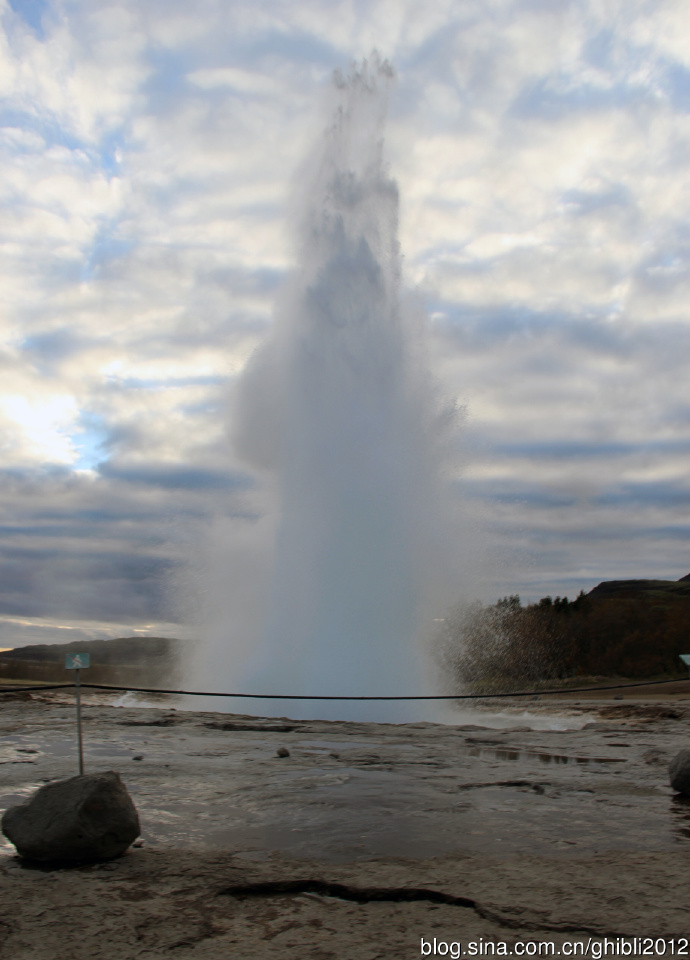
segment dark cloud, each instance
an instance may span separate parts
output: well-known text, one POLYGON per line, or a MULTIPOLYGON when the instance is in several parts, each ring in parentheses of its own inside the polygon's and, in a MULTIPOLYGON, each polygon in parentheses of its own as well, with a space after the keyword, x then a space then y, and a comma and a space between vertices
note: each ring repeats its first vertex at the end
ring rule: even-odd
MULTIPOLYGON (((602 506, 611 507, 617 510, 626 510, 637 505, 644 506, 656 506, 670 513, 675 513, 678 507, 690 507, 690 483, 685 486, 677 481, 648 481, 644 482, 621 484, 613 484, 610 489, 596 497, 596 503, 602 506)), ((688 524, 682 524, 674 529, 688 529, 688 524)))
POLYGON ((118 466, 110 462, 105 462, 99 466, 99 473, 108 479, 115 480, 129 484, 153 486, 164 489, 213 490, 246 490, 253 486, 253 479, 246 474, 232 473, 200 469, 189 466, 147 464, 135 467, 118 466))
MULTIPOLYGON (((687 543, 690 533, 690 524, 663 525, 644 527, 637 527, 623 532, 618 525, 610 524, 584 524, 579 528, 568 529, 568 539, 580 543, 588 543, 595 544, 600 541, 613 542, 620 542, 622 538, 629 544, 633 544, 637 541, 664 541, 675 540, 687 543)), ((563 531, 544 527, 531 531, 531 539, 537 544, 548 542, 563 544, 563 531)), ((649 573, 648 578, 654 578, 649 573)), ((614 579, 610 575, 607 579, 614 579)))
POLYGON ((571 493, 549 490, 537 484, 529 486, 514 480, 492 481, 488 480, 474 481, 463 480, 458 483, 458 490, 460 495, 466 498, 481 501, 488 504, 495 503, 505 503, 520 506, 528 505, 540 509, 571 507, 577 503, 578 498, 571 493))
POLYGON ((25 616, 127 622, 166 618, 168 612, 165 579, 174 564, 168 557, 138 556, 129 552, 117 552, 106 546, 98 552, 82 544, 75 552, 64 543, 58 548, 5 546, 0 561, 0 614, 7 616, 25 616))
POLYGON ((622 361, 643 360, 650 371, 656 372, 656 366, 667 371, 669 364, 682 367, 690 349, 690 327, 673 321, 657 321, 654 325, 631 322, 623 318, 612 320, 605 316, 586 316, 554 310, 534 311, 523 305, 482 306, 470 303, 462 305, 430 298, 427 306, 434 317, 434 335, 454 341, 459 349, 477 352, 492 351, 497 347, 512 347, 517 343, 539 349, 550 340, 550 353, 567 357, 571 351, 577 351, 578 362, 583 351, 595 359, 606 357, 622 361))
POLYGON ((580 461, 591 459, 604 460, 650 454, 664 457, 673 454, 690 455, 690 437, 663 441, 644 441, 640 443, 627 443, 604 440, 600 442, 555 440, 539 442, 505 443, 497 443, 486 447, 487 451, 499 458, 524 458, 534 462, 547 460, 563 460, 574 459, 580 461))

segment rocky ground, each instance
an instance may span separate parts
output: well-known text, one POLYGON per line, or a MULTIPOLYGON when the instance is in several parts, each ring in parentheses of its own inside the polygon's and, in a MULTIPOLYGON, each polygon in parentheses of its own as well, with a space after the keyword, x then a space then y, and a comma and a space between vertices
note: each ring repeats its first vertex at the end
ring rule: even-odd
MULTIPOLYGON (((668 784, 667 762, 690 743, 690 701, 681 694, 669 698, 515 703, 501 717, 486 709, 457 725, 415 723, 403 725, 276 720, 174 710, 167 705, 138 709, 91 703, 84 710, 86 772, 118 769, 138 808, 142 825, 141 843, 115 862, 64 869, 36 869, 21 863, 7 841, 0 849, 0 955, 17 960, 80 960, 88 958, 297 958, 366 960, 452 954, 459 942, 465 956, 524 949, 526 941, 554 943, 555 955, 580 942, 594 958, 604 938, 675 938, 664 945, 665 956, 690 955, 679 939, 690 936, 687 877, 690 852, 690 804, 674 796, 668 784)), ((0 698, 0 808, 11 806, 48 780, 76 774, 74 705, 46 695, 43 699, 0 698)))

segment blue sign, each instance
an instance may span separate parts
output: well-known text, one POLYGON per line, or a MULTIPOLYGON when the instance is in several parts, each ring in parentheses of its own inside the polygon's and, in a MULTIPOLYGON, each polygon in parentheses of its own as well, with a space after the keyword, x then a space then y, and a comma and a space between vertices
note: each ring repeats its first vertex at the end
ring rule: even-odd
POLYGON ((81 653, 79 654, 66 654, 65 661, 65 669, 82 669, 90 667, 90 654, 86 653, 81 653))

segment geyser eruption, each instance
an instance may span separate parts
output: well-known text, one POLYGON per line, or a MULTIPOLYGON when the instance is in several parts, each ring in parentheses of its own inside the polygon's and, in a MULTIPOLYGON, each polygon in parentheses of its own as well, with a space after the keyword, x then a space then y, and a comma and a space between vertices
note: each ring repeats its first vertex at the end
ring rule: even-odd
MULTIPOLYGON (((401 262, 398 241, 398 191, 384 164, 382 132, 392 68, 374 58, 344 77, 335 75, 335 115, 314 158, 306 165, 298 237, 298 269, 278 305, 272 333, 245 369, 235 397, 235 449, 273 496, 274 514, 257 521, 237 519, 226 528, 234 561, 217 561, 217 588, 224 597, 230 581, 250 563, 254 605, 246 617, 237 614, 248 598, 239 595, 217 608, 208 648, 208 669, 195 681, 241 692, 338 695, 406 695, 432 692, 422 641, 431 634, 448 582, 453 580, 451 520, 442 477, 442 420, 425 360, 423 316, 401 297, 401 262)), ((433 715, 428 705, 252 700, 233 701, 232 708, 248 712, 321 718, 402 719, 433 715)))

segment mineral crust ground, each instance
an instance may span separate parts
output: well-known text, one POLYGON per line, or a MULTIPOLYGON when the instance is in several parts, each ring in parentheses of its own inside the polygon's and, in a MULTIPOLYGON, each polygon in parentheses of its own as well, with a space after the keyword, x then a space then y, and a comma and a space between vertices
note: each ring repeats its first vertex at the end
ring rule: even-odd
MULTIPOLYGON (((66 869, 37 868, 21 862, 7 840, 0 847, 0 956, 21 960, 124 960, 159 957, 318 960, 420 957, 422 940, 461 944, 467 957, 470 943, 533 941, 562 944, 618 937, 683 938, 690 934, 687 881, 690 855, 690 802, 672 794, 666 765, 679 750, 690 746, 690 698, 680 693, 669 697, 515 702, 499 716, 494 705, 458 716, 458 724, 387 724, 281 720, 224 714, 184 712, 180 701, 124 709, 93 696, 83 711, 86 772, 118 770, 140 812, 143 841, 116 861, 66 869)), ((76 769, 74 708, 64 694, 0 698, 0 810, 18 802, 46 781, 73 775, 76 769)))

